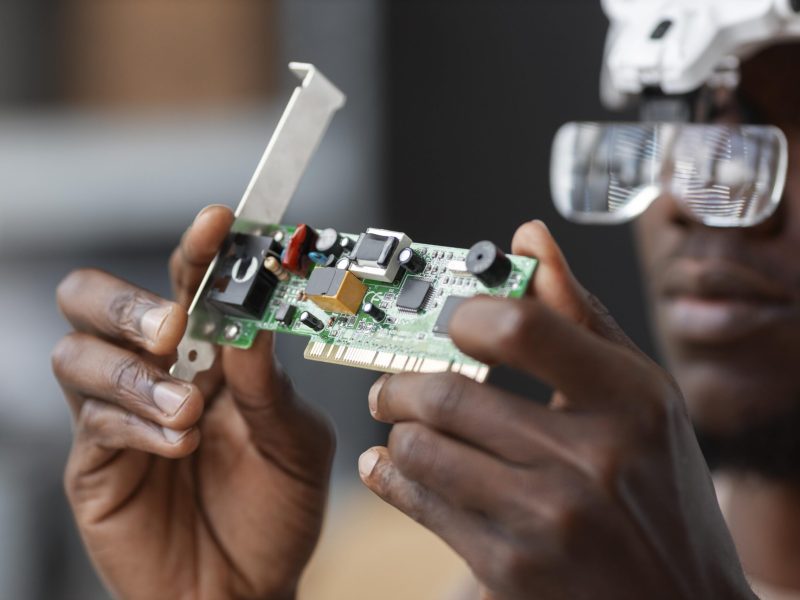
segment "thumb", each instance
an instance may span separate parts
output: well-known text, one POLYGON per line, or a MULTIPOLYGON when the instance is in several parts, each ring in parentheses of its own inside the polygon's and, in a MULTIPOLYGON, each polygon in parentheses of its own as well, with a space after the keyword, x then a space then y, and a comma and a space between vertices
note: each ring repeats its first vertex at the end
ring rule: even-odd
POLYGON ((574 276, 560 248, 545 224, 538 220, 523 224, 515 233, 512 244, 512 252, 518 255, 535 257, 539 260, 539 265, 531 283, 531 293, 549 307, 571 320, 583 326, 604 338, 639 352, 635 345, 619 326, 599 299, 585 289, 574 276))
POLYGON ((262 330, 251 348, 247 350, 225 347, 222 353, 222 371, 235 405, 249 429, 251 439, 257 450, 266 458, 280 464, 287 472, 314 483, 330 469, 334 443, 333 429, 328 418, 306 402, 297 394, 291 381, 275 358, 273 334, 262 330))

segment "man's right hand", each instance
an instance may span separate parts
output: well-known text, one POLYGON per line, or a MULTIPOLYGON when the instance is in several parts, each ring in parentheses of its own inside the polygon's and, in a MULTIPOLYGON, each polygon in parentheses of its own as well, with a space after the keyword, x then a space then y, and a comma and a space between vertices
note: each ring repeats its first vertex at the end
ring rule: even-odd
POLYGON ((123 598, 293 598, 301 574, 319 537, 326 499, 335 437, 328 421, 296 395, 291 384, 274 360, 272 338, 264 332, 248 352, 225 347, 216 368, 190 385, 171 378, 166 370, 186 327, 188 302, 232 223, 232 214, 224 207, 210 207, 201 212, 173 255, 170 268, 178 302, 170 302, 105 273, 93 270, 74 271, 60 285, 57 295, 60 308, 74 329, 53 350, 53 367, 75 418, 75 440, 65 473, 65 487, 82 536, 94 564, 112 593, 123 598))

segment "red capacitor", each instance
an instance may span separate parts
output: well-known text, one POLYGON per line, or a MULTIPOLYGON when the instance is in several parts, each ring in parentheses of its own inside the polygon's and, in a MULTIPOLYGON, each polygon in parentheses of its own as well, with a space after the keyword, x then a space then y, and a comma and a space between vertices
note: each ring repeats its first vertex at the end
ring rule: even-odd
POLYGON ((288 243, 282 257, 282 266, 286 269, 295 274, 303 277, 307 276, 313 264, 308 255, 313 250, 318 234, 314 229, 304 224, 299 224, 288 243))

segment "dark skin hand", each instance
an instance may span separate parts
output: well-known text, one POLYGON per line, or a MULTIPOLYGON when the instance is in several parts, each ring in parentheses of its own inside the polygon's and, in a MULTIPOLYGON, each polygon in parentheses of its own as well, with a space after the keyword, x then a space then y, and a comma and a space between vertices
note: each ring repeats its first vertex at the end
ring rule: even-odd
POLYGON ((262 335, 249 352, 225 347, 214 371, 205 374, 193 386, 172 379, 167 372, 187 323, 186 309, 208 265, 228 231, 233 217, 226 207, 209 207, 200 213, 169 262, 177 303, 168 301, 102 272, 87 269, 71 273, 58 288, 58 305, 74 329, 53 351, 53 366, 75 419, 75 436, 65 475, 66 491, 86 547, 100 575, 115 596, 126 598, 239 598, 293 599, 297 583, 318 539, 326 500, 335 439, 329 422, 298 397, 273 357, 271 336, 262 335))
POLYGON ((381 378, 369 393, 370 410, 376 419, 393 425, 387 447, 368 450, 358 462, 363 481, 379 496, 433 531, 464 557, 482 586, 485 600, 606 599, 753 598, 717 504, 712 483, 679 392, 671 377, 634 347, 600 305, 577 283, 552 237, 541 223, 527 223, 516 233, 512 251, 541 259, 531 296, 519 301, 484 297, 465 302, 455 314, 450 329, 454 342, 466 353, 491 364, 505 364, 546 382, 556 391, 548 406, 454 374, 425 375, 405 374, 381 378))

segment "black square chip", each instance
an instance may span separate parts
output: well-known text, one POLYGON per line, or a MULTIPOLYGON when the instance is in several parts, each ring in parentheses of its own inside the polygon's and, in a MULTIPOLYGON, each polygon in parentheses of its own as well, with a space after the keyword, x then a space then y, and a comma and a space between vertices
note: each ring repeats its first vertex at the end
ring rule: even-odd
POLYGON ((453 314, 457 308, 467 297, 453 295, 447 298, 433 327, 433 332, 439 334, 449 334, 449 324, 453 314))
POLYGON ((279 307, 275 313, 275 319, 280 323, 286 326, 290 326, 295 315, 297 310, 295 306, 284 303, 281 303, 279 307))
POLYGON ((428 281, 424 279, 413 277, 408 277, 405 282, 399 295, 396 302, 397 307, 404 310, 419 312, 422 308, 432 288, 432 284, 428 281))

